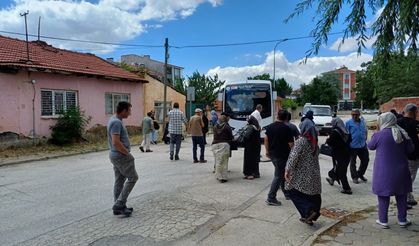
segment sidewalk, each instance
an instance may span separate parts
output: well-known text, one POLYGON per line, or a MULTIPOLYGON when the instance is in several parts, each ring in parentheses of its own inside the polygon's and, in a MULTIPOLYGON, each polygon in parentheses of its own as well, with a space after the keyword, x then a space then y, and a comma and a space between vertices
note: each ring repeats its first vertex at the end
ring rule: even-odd
MULTIPOLYGON (((181 177, 189 181, 187 186, 176 186, 170 190, 158 190, 129 198, 129 205, 134 207, 133 217, 121 218, 113 215, 109 208, 93 215, 59 227, 18 244, 23 245, 174 245, 321 245, 417 245, 419 240, 419 205, 409 211, 409 217, 414 224, 405 230, 397 227, 393 205, 389 220, 391 228, 387 230, 380 229, 375 225, 376 211, 376 198, 371 191, 371 172, 374 155, 371 151, 371 162, 366 175, 369 183, 351 184, 354 194, 350 196, 341 194, 338 187, 328 185, 324 178, 331 167, 331 161, 329 157, 320 156, 323 187, 322 200, 322 215, 313 227, 299 222, 299 215, 291 201, 286 201, 282 193, 278 191, 278 198, 284 205, 277 207, 265 205, 265 201, 272 178, 273 168, 270 162, 260 164, 261 178, 250 181, 241 178, 243 149, 234 152, 229 164, 230 174, 229 182, 221 184, 216 181, 212 173, 213 159, 211 152, 208 147, 206 153, 208 164, 192 164, 191 145, 188 137, 182 144, 181 160, 177 162, 168 161, 168 145, 153 146, 153 153, 148 154, 142 153, 136 147, 133 155, 137 159, 147 156, 152 157, 153 164, 159 163, 167 169, 182 169, 181 177), (190 177, 198 172, 204 177, 198 180, 190 177)), ((166 182, 166 178, 156 170, 151 173, 157 182, 166 182)), ((141 174, 146 171, 143 165, 140 169, 140 182, 137 188, 141 189, 142 184, 141 174)), ((416 183, 416 197, 419 188, 416 183)))
POLYGON ((360 212, 346 218, 341 222, 332 227, 317 238, 313 244, 317 246, 325 245, 407 245, 419 245, 419 209, 417 206, 410 210, 408 210, 408 218, 413 222, 412 225, 407 228, 400 228, 397 222, 397 210, 394 203, 391 203, 389 210, 389 223, 390 229, 383 229, 375 223, 377 216, 377 212, 375 207, 360 212))

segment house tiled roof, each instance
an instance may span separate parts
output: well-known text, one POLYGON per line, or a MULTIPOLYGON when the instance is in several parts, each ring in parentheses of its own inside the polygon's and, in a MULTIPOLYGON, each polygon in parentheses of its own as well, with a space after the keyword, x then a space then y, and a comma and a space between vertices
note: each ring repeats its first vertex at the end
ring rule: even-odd
POLYGON ((113 64, 108 62, 103 59, 92 54, 75 52, 56 48, 41 41, 33 41, 29 42, 29 62, 27 58, 27 53, 26 42, 22 40, 6 37, 0 35, 0 67, 5 66, 9 67, 28 68, 43 70, 49 70, 52 72, 62 72, 86 75, 97 76, 109 79, 114 79, 131 81, 136 82, 147 82, 145 78, 125 70, 113 64))

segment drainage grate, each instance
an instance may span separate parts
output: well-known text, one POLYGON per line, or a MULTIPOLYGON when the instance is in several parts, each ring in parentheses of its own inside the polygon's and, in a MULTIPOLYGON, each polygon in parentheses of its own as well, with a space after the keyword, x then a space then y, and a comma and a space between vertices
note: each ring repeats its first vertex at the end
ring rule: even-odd
POLYGON ((331 208, 322 208, 320 212, 321 212, 321 215, 326 217, 334 219, 341 218, 345 216, 350 214, 350 212, 343 209, 334 207, 329 207, 331 208))

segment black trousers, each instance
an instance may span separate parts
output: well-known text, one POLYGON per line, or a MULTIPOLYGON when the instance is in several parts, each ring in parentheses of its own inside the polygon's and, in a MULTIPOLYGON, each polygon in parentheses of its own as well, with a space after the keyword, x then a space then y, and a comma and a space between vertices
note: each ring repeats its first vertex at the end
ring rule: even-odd
POLYGON ((332 157, 333 167, 328 173, 328 176, 334 180, 338 180, 341 184, 343 189, 346 190, 351 190, 351 188, 348 182, 347 175, 347 170, 349 165, 350 159, 350 155, 349 153, 343 154, 345 153, 339 153, 339 155, 332 157))
POLYGON ((351 148, 350 166, 350 170, 352 179, 359 178, 360 176, 364 176, 365 173, 367 169, 369 161, 369 153, 367 148, 366 146, 362 148, 351 148), (356 163, 356 158, 359 157, 360 161, 360 165, 358 169, 357 170, 356 163))

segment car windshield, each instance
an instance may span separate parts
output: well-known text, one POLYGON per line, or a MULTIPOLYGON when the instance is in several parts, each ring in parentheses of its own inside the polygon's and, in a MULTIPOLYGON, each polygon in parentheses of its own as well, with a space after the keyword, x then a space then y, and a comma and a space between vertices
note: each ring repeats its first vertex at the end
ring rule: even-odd
POLYGON ((309 110, 313 111, 314 116, 331 116, 331 109, 328 107, 323 107, 307 106, 309 107, 304 107, 303 113, 306 114, 309 110))
POLYGON ((271 105, 270 86, 265 84, 243 84, 241 85, 236 85, 226 86, 225 91, 225 96, 226 100, 225 109, 228 112, 232 114, 232 118, 242 118, 250 114, 254 111, 257 104, 261 104, 263 106, 263 110, 261 114, 262 118, 271 117, 271 105))

